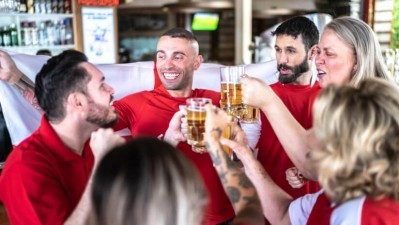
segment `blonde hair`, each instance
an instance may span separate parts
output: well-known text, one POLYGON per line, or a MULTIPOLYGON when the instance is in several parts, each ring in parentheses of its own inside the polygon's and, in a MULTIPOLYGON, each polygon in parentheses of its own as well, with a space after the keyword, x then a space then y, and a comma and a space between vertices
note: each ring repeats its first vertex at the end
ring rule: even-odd
POLYGON ((319 162, 319 181, 325 190, 326 194, 337 204, 364 195, 371 196, 376 198, 386 196, 399 201, 399 88, 393 83, 382 79, 370 78, 359 82, 358 87, 348 86, 329 86, 320 94, 314 104, 314 131, 317 138, 322 144, 321 151, 313 151, 312 155, 319 162))
POLYGON ((93 180, 93 191, 92 198, 94 205, 93 217, 97 225, 126 225, 131 224, 154 225, 185 225, 189 224, 200 225, 203 219, 204 209, 208 199, 207 194, 197 171, 188 159, 178 150, 170 145, 155 138, 147 138, 141 137, 134 140, 120 147, 114 149, 106 155, 99 165, 93 180))
POLYGON ((350 47, 355 55, 357 64, 352 72, 351 77, 350 84, 357 87, 361 81, 366 78, 375 77, 391 80, 392 78, 389 74, 383 59, 381 48, 376 36, 372 29, 364 22, 359 19, 346 16, 335 19, 326 25, 325 29, 331 30, 345 43, 350 47))

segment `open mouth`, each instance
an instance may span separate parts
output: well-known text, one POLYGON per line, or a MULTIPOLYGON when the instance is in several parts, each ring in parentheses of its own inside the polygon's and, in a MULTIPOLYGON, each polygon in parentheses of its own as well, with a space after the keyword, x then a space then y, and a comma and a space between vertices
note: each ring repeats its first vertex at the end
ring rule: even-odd
POLYGON ((291 70, 289 69, 283 69, 283 68, 279 70, 280 74, 285 75, 291 74, 291 70))
POLYGON ((317 74, 318 76, 322 76, 326 74, 323 70, 317 70, 317 74))
POLYGON ((178 73, 168 73, 164 72, 163 75, 165 79, 169 80, 173 80, 177 78, 180 74, 178 73))

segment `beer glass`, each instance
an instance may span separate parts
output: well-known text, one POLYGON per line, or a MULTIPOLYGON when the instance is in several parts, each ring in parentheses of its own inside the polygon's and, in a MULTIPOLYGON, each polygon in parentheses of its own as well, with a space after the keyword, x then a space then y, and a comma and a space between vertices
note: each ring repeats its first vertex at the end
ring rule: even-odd
POLYGON ((241 123, 257 123, 259 120, 259 109, 256 107, 249 106, 242 103, 241 83, 240 82, 241 77, 245 74, 244 70, 244 66, 229 66, 220 68, 221 88, 221 94, 220 107, 224 110, 230 115, 237 117, 241 123))
POLYGON ((204 140, 205 124, 206 114, 205 105, 211 103, 211 99, 207 98, 189 98, 186 102, 187 117, 188 131, 187 143, 191 145, 193 151, 198 153, 202 153, 206 152, 204 140))

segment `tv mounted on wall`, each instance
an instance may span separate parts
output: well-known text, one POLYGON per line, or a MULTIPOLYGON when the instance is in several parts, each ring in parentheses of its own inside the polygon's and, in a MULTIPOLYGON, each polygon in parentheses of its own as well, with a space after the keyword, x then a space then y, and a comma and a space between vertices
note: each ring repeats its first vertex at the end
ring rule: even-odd
POLYGON ((192 21, 192 24, 191 29, 194 31, 212 31, 217 30, 219 23, 219 15, 218 13, 202 12, 197 12, 199 13, 194 13, 192 21))

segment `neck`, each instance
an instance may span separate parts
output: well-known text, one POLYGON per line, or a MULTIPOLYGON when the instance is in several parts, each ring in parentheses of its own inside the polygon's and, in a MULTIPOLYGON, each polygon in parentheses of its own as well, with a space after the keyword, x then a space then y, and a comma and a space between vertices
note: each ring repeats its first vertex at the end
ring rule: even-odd
POLYGON ((310 69, 309 71, 308 71, 304 73, 296 79, 297 80, 292 83, 292 84, 297 85, 307 85, 311 84, 312 77, 312 73, 310 69))
POLYGON ((59 123, 54 123, 50 122, 50 124, 63 143, 72 150, 72 151, 81 156, 82 155, 84 146, 86 142, 90 137, 91 133, 96 129, 94 127, 90 129, 91 128, 83 127, 82 124, 85 124, 80 121, 79 123, 75 123, 77 122, 66 119, 59 123))
POLYGON ((192 89, 190 88, 191 89, 179 90, 167 90, 169 94, 173 97, 185 98, 190 97, 192 93, 192 89))

